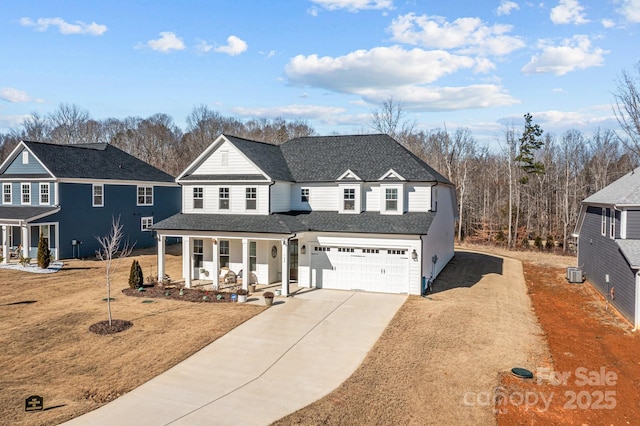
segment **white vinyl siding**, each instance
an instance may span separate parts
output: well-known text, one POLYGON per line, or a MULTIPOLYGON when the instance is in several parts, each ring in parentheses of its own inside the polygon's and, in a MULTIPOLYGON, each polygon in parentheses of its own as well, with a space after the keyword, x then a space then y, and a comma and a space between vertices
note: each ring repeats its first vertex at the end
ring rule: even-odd
POLYGON ((271 212, 284 212, 292 210, 290 197, 292 196, 292 185, 287 182, 277 182, 271 186, 271 212))
POLYGON ((430 211, 431 207, 431 189, 432 185, 427 184, 423 185, 417 184, 415 185, 407 186, 406 192, 407 196, 407 211, 412 212, 425 212, 430 211))
POLYGON ((184 206, 183 213, 203 213, 208 214, 212 213, 231 214, 268 214, 269 202, 269 189, 268 185, 215 185, 211 185, 183 186, 184 206), (246 187, 256 188, 257 195, 256 210, 246 210, 246 187), (220 188, 229 188, 229 209, 220 209, 220 188), (194 188, 202 188, 203 200, 202 208, 194 208, 193 200, 193 192, 194 188))
POLYGON ((234 147, 225 141, 199 166, 191 173, 198 175, 234 175, 261 174, 260 170, 234 147))
POLYGON ((305 211, 305 210, 324 211, 338 211, 338 188, 336 184, 296 184, 291 187, 290 196, 290 210, 305 211), (309 189, 309 202, 307 203, 302 202, 300 192, 302 187, 309 189))

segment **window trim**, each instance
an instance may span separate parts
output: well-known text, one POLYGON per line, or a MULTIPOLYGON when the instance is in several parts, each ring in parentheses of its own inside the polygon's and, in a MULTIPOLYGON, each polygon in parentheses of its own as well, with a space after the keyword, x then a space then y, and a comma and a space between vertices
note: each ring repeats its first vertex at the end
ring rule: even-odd
POLYGON ((4 182, 3 185, 2 189, 2 193, 3 199, 2 197, 3 204, 12 204, 13 202, 13 193, 12 188, 13 186, 11 182, 4 182), (9 201, 5 201, 5 195, 9 195, 9 201), (8 187, 9 189, 8 193, 5 193, 5 188, 8 187))
POLYGON ((31 205, 31 183, 27 183, 23 182, 20 185, 20 197, 21 205, 31 205), (28 190, 28 192, 24 192, 25 186, 28 190), (25 203, 25 194, 28 198, 28 199, 25 203))
POLYGON ((147 185, 138 185, 137 188, 137 194, 136 198, 137 206, 154 206, 154 187, 147 185), (140 191, 141 190, 145 191, 141 196, 140 191), (146 202, 149 196, 150 196, 150 202, 146 202), (141 204, 140 200, 142 196, 143 201, 141 204), (146 191, 150 189, 150 194, 146 191))
POLYGON ((200 186, 194 186, 192 189, 192 208, 195 210, 200 210, 204 209, 204 187, 200 186), (196 206, 196 200, 200 200, 200 206, 196 206))
POLYGON ((310 188, 306 187, 300 189, 300 202, 303 203, 310 203, 310 188))
POLYGON ((602 209, 601 207, 601 235, 606 237, 607 227, 606 225, 608 213, 607 215, 607 209, 603 207, 602 209))
POLYGON ((230 188, 228 187, 219 187, 218 192, 218 209, 221 210, 230 210, 230 188), (226 207, 222 205, 224 204, 222 203, 226 201, 226 207), (227 197, 222 197, 223 193, 227 197))
POLYGON ((22 164, 26 165, 29 164, 29 153, 27 150, 23 150, 22 153, 22 164))
POLYGON ((92 184, 92 206, 95 207, 104 207, 104 185, 102 184, 92 184), (100 202, 96 204, 96 189, 100 187, 100 194, 98 195, 100 198, 100 202))
POLYGON ((246 187, 245 190, 245 210, 248 211, 253 211, 257 210, 257 187, 246 187), (253 207, 249 207, 250 203, 251 202, 253 203, 253 207))
POLYGON ((255 241, 250 241, 249 244, 249 268, 250 272, 256 272, 257 270, 257 242, 255 241))
POLYGON ((610 239, 615 239, 615 228, 616 230, 615 223, 615 209, 613 208, 611 209, 610 210, 610 223, 609 230, 610 236, 609 234, 610 239))
POLYGON ((218 256, 219 264, 221 268, 226 266, 227 268, 230 263, 230 240, 219 240, 218 251, 218 256), (226 264, 223 264, 222 259, 224 256, 226 259, 226 264), (223 246, 226 246, 226 252, 223 253, 223 246))
POLYGON ((398 212, 399 198, 399 193, 398 188, 393 187, 395 188, 385 188, 385 211, 388 212, 398 212), (393 208, 389 208, 389 204, 390 202, 394 202, 395 203, 395 207, 393 208), (394 195, 395 193, 395 198, 390 198, 389 195, 394 195))
POLYGON ((147 216, 145 217, 141 217, 141 231, 144 232, 151 232, 154 224, 153 220, 153 216, 147 216))
POLYGON ((343 211, 348 212, 355 212, 356 208, 356 188, 343 188, 343 192, 342 203, 343 211), (349 209, 347 206, 347 202, 351 202, 351 206, 349 209), (346 196, 350 195, 350 197, 346 196))
POLYGON ((42 205, 50 205, 51 197, 50 195, 51 189, 50 183, 47 182, 43 183, 41 182, 39 185, 39 204, 42 205), (43 188, 46 188, 46 194, 47 200, 45 203, 43 200, 43 188))

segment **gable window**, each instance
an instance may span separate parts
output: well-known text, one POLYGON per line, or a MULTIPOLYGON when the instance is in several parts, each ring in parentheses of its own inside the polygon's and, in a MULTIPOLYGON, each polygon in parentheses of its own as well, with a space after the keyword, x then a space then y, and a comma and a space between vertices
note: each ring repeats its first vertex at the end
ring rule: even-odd
POLYGON ((48 183, 40 183, 40 204, 43 205, 47 205, 50 203, 50 199, 49 195, 50 191, 50 184, 48 183))
POLYGON ((601 235, 604 236, 606 235, 606 226, 607 212, 605 208, 602 208, 601 211, 601 235))
POLYGON ((251 188, 246 188, 246 210, 256 210, 257 206, 257 188, 253 187, 249 187, 251 188))
POLYGON ((141 220, 141 231, 151 231, 151 229, 153 225, 153 217, 142 217, 141 220))
POLYGON ((229 241, 227 240, 220 240, 219 243, 219 254, 220 266, 221 268, 225 267, 229 268, 229 252, 230 254, 229 245, 229 241))
POLYGON ((309 203, 310 196, 310 192, 309 188, 301 188, 301 202, 305 203, 309 203))
POLYGON ((343 190, 343 203, 344 201, 343 208, 345 210, 351 211, 355 210, 355 189, 351 188, 348 188, 343 190))
POLYGON ((11 183, 3 183, 3 203, 6 204, 11 204, 12 202, 12 187, 11 183))
POLYGON ((30 183, 22 183, 21 186, 21 203, 24 204, 30 204, 31 202, 31 197, 30 199, 31 191, 31 187, 30 183))
POLYGON ((228 187, 223 187, 219 188, 219 209, 222 210, 229 210, 230 204, 230 192, 228 187))
POLYGON ((613 239, 615 238, 615 209, 610 209, 610 238, 613 239))
POLYGON ((144 206, 144 205, 149 206, 153 205, 153 186, 138 186, 137 191, 137 205, 144 206))
POLYGON ((28 151, 23 151, 22 154, 22 164, 29 164, 29 155, 28 151))
POLYGON ((398 203, 398 192, 397 188, 386 188, 385 191, 385 207, 387 211, 397 211, 398 203))
POLYGON ((194 187, 193 190, 193 208, 196 209, 203 209, 203 187, 194 187))
POLYGON ((93 184, 92 188, 93 198, 93 207, 100 207, 104 206, 104 190, 103 185, 99 184, 93 184))

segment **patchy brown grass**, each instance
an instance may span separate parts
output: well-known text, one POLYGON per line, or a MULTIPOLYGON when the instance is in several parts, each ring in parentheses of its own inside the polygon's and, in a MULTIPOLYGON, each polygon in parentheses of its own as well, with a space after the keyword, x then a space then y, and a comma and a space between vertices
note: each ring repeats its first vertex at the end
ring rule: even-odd
MULTIPOLYGON (((103 262, 88 260, 67 260, 63 269, 57 273, 42 275, 0 269, 0 387, 2 394, 0 401, 0 417, 2 424, 25 425, 42 425, 57 424, 92 410, 147 381, 181 361, 264 309, 255 305, 223 303, 194 303, 154 298, 152 303, 141 303, 146 299, 126 296, 120 291, 126 287, 131 260, 138 259, 146 274, 153 273, 157 259, 153 253, 140 251, 136 256, 121 260, 112 287, 112 318, 134 322, 132 328, 112 335, 98 335, 88 331, 91 325, 107 319, 106 294, 103 262), (44 396, 45 411, 24 413, 24 399, 33 394, 44 396)), ((181 259, 179 255, 167 253, 167 273, 175 278, 181 276, 181 259)))

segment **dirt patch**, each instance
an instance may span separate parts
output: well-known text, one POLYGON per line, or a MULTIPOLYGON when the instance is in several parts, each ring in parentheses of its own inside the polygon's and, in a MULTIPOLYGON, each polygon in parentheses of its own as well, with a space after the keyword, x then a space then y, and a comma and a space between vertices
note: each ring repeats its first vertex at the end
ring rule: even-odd
MULTIPOLYGON (((0 381, 0 424, 23 425, 54 425, 88 412, 112 400, 160 374, 266 308, 262 306, 233 303, 190 303, 169 299, 153 299, 153 303, 144 303, 147 298, 125 297, 120 291, 128 286, 129 267, 133 258, 139 261, 146 275, 155 274, 156 258, 154 250, 136 251, 134 256, 122 260, 113 278, 111 307, 114 318, 134 322, 134 326, 124 332, 99 336, 89 331, 91 325, 107 319, 106 294, 103 262, 91 260, 66 260, 63 270, 50 274, 34 274, 4 269, 0 269, 0 381), (45 411, 24 413, 25 399, 33 394, 43 396, 45 411)), ((180 277, 182 265, 179 246, 170 246, 166 257, 167 273, 173 277, 180 277)))
POLYGON ((123 288, 122 293, 128 296, 146 298, 165 299, 169 299, 187 302, 208 303, 227 303, 232 302, 231 293, 213 290, 209 290, 181 288, 163 288, 155 286, 148 286, 141 289, 123 288))
POLYGON ((494 407, 487 395, 491 395, 499 384, 498 375, 516 366, 531 368, 538 365, 548 354, 527 294, 521 264, 518 260, 460 250, 435 283, 433 294, 426 298, 411 296, 396 315, 356 372, 336 390, 317 402, 280 420, 275 424, 336 425, 369 424, 376 425, 399 424, 481 424, 485 425, 495 423, 494 407))
POLYGON ((630 331, 630 325, 611 309, 603 298, 587 283, 581 285, 569 284, 564 278, 566 273, 565 269, 545 267, 531 263, 525 263, 524 270, 528 289, 537 317, 545 332, 553 362, 549 369, 539 368, 533 371, 537 376, 531 380, 518 380, 506 375, 502 379, 502 392, 504 397, 496 407, 499 413, 497 418, 500 425, 524 424, 535 425, 564 424, 636 424, 640 416, 640 364, 637 357, 640 352, 640 336, 630 331))
POLYGON ((107 335, 121 332, 127 330, 133 326, 133 322, 124 320, 112 319, 111 323, 107 320, 101 321, 90 326, 88 331, 101 335, 107 335))

